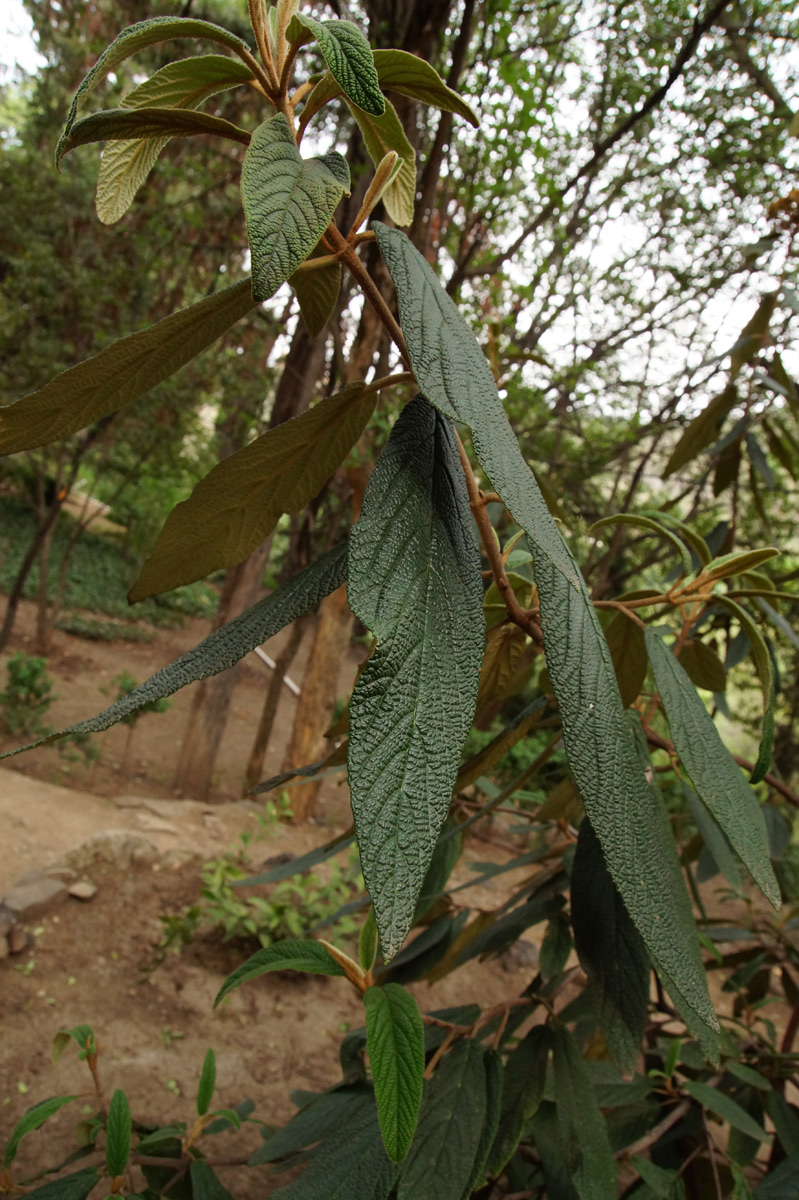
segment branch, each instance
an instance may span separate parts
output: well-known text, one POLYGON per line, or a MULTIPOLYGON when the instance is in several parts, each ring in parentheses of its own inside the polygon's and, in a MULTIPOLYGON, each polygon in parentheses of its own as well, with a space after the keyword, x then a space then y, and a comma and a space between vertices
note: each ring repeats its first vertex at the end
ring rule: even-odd
MULTIPOLYGON (((764 780, 790 804, 794 807, 799 808, 799 796, 785 784, 771 773, 766 773, 764 780)), ((648 727, 645 732, 648 743, 654 747, 676 754, 676 749, 673 742, 660 736, 648 727)), ((736 763, 745 770, 751 772, 754 768, 754 764, 741 756, 734 754, 732 756, 736 763)))

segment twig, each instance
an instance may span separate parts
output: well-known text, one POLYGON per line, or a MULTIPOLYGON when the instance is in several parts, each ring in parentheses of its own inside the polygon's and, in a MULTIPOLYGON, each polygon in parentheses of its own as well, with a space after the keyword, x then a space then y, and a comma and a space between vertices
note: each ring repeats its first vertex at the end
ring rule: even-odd
POLYGON ((690 1107, 690 1100, 683 1100, 669 1114, 644 1135, 631 1145, 616 1153, 615 1157, 627 1159, 639 1154, 644 1150, 655 1143, 685 1115, 690 1107))
POLYGON ((358 284, 396 345, 404 361, 410 367, 410 358, 404 336, 400 327, 379 290, 361 261, 352 245, 348 243, 332 221, 325 232, 327 241, 358 284))
MULTIPOLYGON (((766 773, 764 779, 773 789, 781 794, 786 801, 794 807, 799 808, 799 795, 771 773, 766 773)), ((660 736, 649 728, 645 728, 645 734, 648 743, 656 748, 664 750, 672 754, 676 754, 676 749, 673 742, 660 736)), ((754 768, 754 764, 740 755, 732 754, 734 761, 745 770, 751 773, 754 768)))

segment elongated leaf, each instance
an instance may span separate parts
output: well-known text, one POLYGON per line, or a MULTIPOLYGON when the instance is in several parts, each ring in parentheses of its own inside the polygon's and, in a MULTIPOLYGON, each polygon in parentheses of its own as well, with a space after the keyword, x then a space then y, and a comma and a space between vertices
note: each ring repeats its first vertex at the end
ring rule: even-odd
POLYGON ((593 524, 588 531, 589 535, 594 535, 603 529, 621 524, 643 529, 667 540, 676 549, 682 560, 683 574, 688 575, 692 570, 692 561, 689 551, 682 541, 670 530, 663 527, 658 521, 646 516, 622 513, 607 517, 593 524))
POLYGON ((694 818, 697 828, 714 863, 734 889, 741 890, 742 882, 737 860, 726 836, 705 806, 689 785, 685 784, 683 788, 684 796, 694 818))
POLYGON ((488 1177, 488 1160, 498 1132, 500 1119, 504 1076, 504 1070, 501 1055, 493 1049, 485 1050, 484 1058, 486 1089, 486 1118, 481 1132, 471 1178, 464 1191, 461 1200, 469 1200, 473 1192, 483 1187, 488 1177))
POLYGON ((299 1179, 274 1193, 278 1200, 387 1200, 397 1179, 397 1167, 387 1156, 381 1139, 376 1109, 373 1103, 365 1108, 340 1131, 340 1135, 326 1138, 299 1179))
POLYGON ((388 214, 397 225, 408 226, 413 220, 416 190, 416 173, 415 152, 408 139, 394 107, 387 100, 384 114, 376 118, 349 101, 349 106, 363 136, 368 153, 377 167, 388 152, 394 151, 399 155, 401 166, 382 194, 382 200, 388 214))
POLYGON ((373 59, 381 88, 407 96, 442 110, 457 113, 475 127, 479 127, 479 119, 472 108, 459 94, 448 87, 430 64, 417 56, 401 50, 386 49, 373 51, 373 59))
MULTIPOLYGON (((638 1156, 634 1156, 629 1160, 639 1173, 647 1186, 646 1200, 676 1200, 685 1196, 684 1186, 681 1178, 676 1170, 668 1170, 638 1156)), ((639 1200, 644 1200, 644 1196, 639 1196, 639 1200)))
POLYGON ((359 963, 364 971, 369 971, 374 967, 377 955, 379 937, 373 908, 370 907, 365 921, 361 929, 359 937, 359 963))
MULTIPOLYGON (((122 99, 123 108, 159 107, 195 108, 204 100, 226 89, 252 82, 252 71, 247 65, 222 55, 205 55, 192 57, 168 64, 122 99)), ((100 221, 110 225, 120 219, 131 205, 138 189, 146 179, 161 151, 170 139, 166 136, 134 142, 112 142, 104 149, 97 184, 96 207, 100 221)))
POLYGON ((99 1171, 95 1167, 90 1167, 50 1182, 25 1194, 35 1200, 86 1200, 100 1178, 99 1171))
POLYGON ((349 780, 364 877, 373 902, 386 963, 396 954, 411 926, 416 902, 449 806, 462 747, 470 727, 477 693, 484 638, 479 554, 471 536, 469 505, 452 429, 421 396, 403 409, 367 486, 361 517, 350 536, 349 599, 352 609, 379 641, 357 684, 350 705, 349 780))
POLYGON ((362 1084, 351 1086, 341 1086, 321 1094, 307 1104, 281 1129, 266 1138, 265 1143, 250 1157, 250 1165, 257 1165, 276 1161, 316 1143, 330 1138, 339 1139, 345 1135, 346 1127, 353 1121, 359 1121, 367 1110, 375 1116, 375 1099, 373 1089, 362 1084))
POLYGON ((204 577, 217 569, 231 567, 243 561, 272 531, 283 512, 299 512, 318 492, 360 436, 374 409, 375 393, 364 392, 365 384, 355 382, 307 411, 267 432, 244 448, 223 460, 196 486, 190 498, 174 507, 129 596, 132 602, 204 577))
POLYGON ((758 597, 758 605, 772 624, 785 636, 796 649, 799 649, 799 636, 787 620, 769 604, 765 598, 758 597))
POLYGON ((656 684, 665 708, 676 749, 699 794, 759 886, 776 909, 780 907, 780 891, 770 863, 765 823, 759 803, 722 741, 708 712, 682 668, 657 634, 647 627, 646 638, 656 684))
POLYGON ((509 1056, 505 1069, 498 1131, 488 1159, 487 1170, 489 1175, 498 1177, 512 1156, 529 1122, 537 1110, 543 1096, 547 1063, 551 1045, 549 1029, 545 1026, 534 1026, 509 1056))
POLYGON ((486 1074, 483 1048, 473 1040, 462 1040, 446 1055, 438 1067, 424 1099, 418 1129, 409 1153, 401 1168, 397 1195, 399 1200, 418 1200, 422 1196, 430 1196, 440 1200, 460 1200, 467 1185, 472 1178, 486 1115, 486 1074))
POLYGON ((112 1179, 122 1175, 127 1165, 130 1151, 131 1119, 129 1104, 126 1094, 121 1089, 115 1089, 109 1106, 106 1127, 106 1162, 108 1171, 112 1179))
POLYGON ((190 1173, 193 1200, 233 1200, 230 1192, 226 1189, 210 1166, 203 1161, 194 1159, 190 1164, 190 1173))
POLYGON ((177 136, 186 137, 201 134, 212 134, 250 146, 250 133, 219 117, 190 109, 156 108, 156 107, 133 110, 121 107, 95 113, 74 123, 68 138, 62 138, 59 159, 79 146, 101 141, 162 138, 177 136))
POLYGON ((209 22, 188 18, 158 17, 139 22, 123 30, 102 54, 79 87, 73 99, 62 136, 56 151, 57 160, 61 155, 61 142, 68 138, 75 121, 83 97, 95 89, 120 63, 146 47, 164 41, 181 38, 203 39, 212 41, 233 50, 240 57, 251 58, 246 43, 230 31, 209 22))
POLYGON ((581 964, 587 975, 601 1029, 613 1061, 622 1071, 631 1072, 636 1068, 648 1017, 650 969, 649 958, 643 941, 624 906, 607 868, 598 839, 587 817, 581 824, 572 873, 571 904, 575 944, 581 964))
POLYGON ((762 295, 756 311, 744 328, 730 355, 730 376, 733 381, 744 365, 754 360, 764 347, 768 335, 769 327, 779 293, 779 289, 762 295))
POLYGON ((697 534, 691 527, 668 512, 657 510, 643 510, 640 515, 650 517, 660 523, 665 523, 676 530, 682 539, 695 553, 699 562, 704 565, 711 560, 712 555, 708 546, 704 539, 697 534))
POLYGON ((43 1101, 27 1110, 15 1127, 5 1148, 2 1163, 4 1168, 10 1167, 14 1160, 20 1143, 25 1136, 38 1129, 53 1115, 65 1105, 76 1099, 74 1095, 56 1097, 43 1101))
POLYGON ((241 881, 240 886, 273 883, 302 873, 340 853, 354 842, 354 829, 352 825, 349 830, 307 853, 280 864, 264 872, 241 881))
POLYGON ((784 1160, 760 1182, 753 1194, 755 1200, 795 1200, 799 1186, 799 1153, 784 1160))
POLYGON ((737 389, 731 382, 721 394, 713 398, 702 412, 688 424, 669 458, 664 469, 664 479, 696 457, 716 440, 724 422, 738 401, 737 389))
POLYGON ((319 21, 302 14, 296 14, 288 26, 287 35, 290 42, 298 41, 304 30, 308 31, 318 42, 328 68, 345 95, 365 112, 377 117, 384 113, 385 105, 371 48, 368 41, 357 25, 347 20, 319 21))
POLYGON ((726 671, 715 650, 707 644, 699 641, 688 640, 679 652, 678 661, 689 678, 695 685, 716 694, 725 692, 727 681, 726 671))
POLYGON ((44 445, 67 436, 124 407, 176 372, 256 306, 252 294, 250 280, 246 279, 160 321, 144 330, 120 339, 94 357, 60 374, 39 390, 0 410, 0 454, 7 454, 44 445))
POLYGON ((605 636, 610 652, 614 671, 623 705, 628 708, 639 696, 644 684, 648 663, 643 627, 620 611, 613 619, 605 631, 605 636))
POLYGON ((263 781, 250 790, 250 794, 264 794, 274 790, 290 781, 313 777, 328 769, 347 764, 348 738, 330 753, 310 764, 281 772, 277 775, 263 781))
POLYGON ((762 1141, 767 1140, 770 1135, 727 1094, 698 1080, 688 1080, 683 1085, 684 1090, 698 1103, 747 1136, 762 1141))
POLYGON ((320 943, 311 940, 299 941, 288 940, 279 942, 259 951, 228 976, 214 1001, 214 1008, 229 993, 243 984, 268 972, 294 970, 306 973, 333 976, 344 976, 344 970, 320 943))
POLYGON ((703 570, 703 574, 708 580, 717 581, 723 578, 742 575, 753 570, 763 563, 779 555, 780 551, 772 546, 743 552, 734 552, 712 560, 703 570))
POLYGON ((215 1088, 216 1082, 216 1062, 214 1050, 210 1047, 206 1054, 199 1083, 196 1104, 198 1115, 202 1117, 208 1112, 215 1088))
POLYGON ((31 744, 5 753, 0 758, 77 733, 101 732, 147 704, 171 695, 188 684, 224 671, 318 603, 346 580, 347 546, 343 543, 237 618, 212 633, 199 644, 171 663, 98 715, 52 734, 31 744))
POLYGON ((580 1200, 617 1200, 617 1172, 610 1146, 604 1119, 599 1109, 585 1062, 579 1052, 572 1036, 565 1027, 556 1027, 551 1033, 558 1119, 569 1169, 580 1200))
POLYGON ((368 988, 364 997, 368 1050, 383 1141, 389 1158, 396 1162, 402 1161, 407 1153, 416 1129, 422 1097, 425 1052, 424 1043, 424 1025, 415 999, 401 985, 388 983, 381 987, 368 988))
POLYGON ((267 300, 315 249, 343 195, 349 192, 349 170, 345 159, 335 151, 322 157, 306 160, 301 157, 287 120, 282 113, 263 122, 256 130, 244 158, 241 187, 252 258, 253 294, 257 300, 267 300))
POLYGON ((541 1159, 541 1165, 546 1185, 546 1195, 554 1200, 580 1200, 572 1181, 559 1118, 555 1104, 544 1100, 533 1117, 532 1130, 536 1149, 541 1159))
POLYGON ((762 737, 757 761, 750 780, 753 784, 760 782, 764 778, 770 764, 775 731, 774 718, 775 691, 772 661, 768 648, 757 624, 748 612, 728 595, 718 595, 715 599, 736 617, 749 642, 762 692, 764 713, 762 737))
MULTIPOLYGON (((316 337, 321 333, 334 310, 340 291, 342 275, 342 269, 340 263, 332 263, 314 270, 298 269, 289 278, 289 282, 294 289, 307 330, 311 337, 316 337)), ((309 261, 328 253, 323 246, 319 245, 309 257, 309 261)))

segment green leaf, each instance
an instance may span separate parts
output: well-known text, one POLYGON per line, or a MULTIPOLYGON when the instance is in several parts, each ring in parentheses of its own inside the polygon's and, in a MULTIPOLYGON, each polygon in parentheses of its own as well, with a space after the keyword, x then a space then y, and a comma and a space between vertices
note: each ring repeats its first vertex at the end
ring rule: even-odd
MULTIPOLYGON (((210 634, 207 638, 96 716, 54 733, 31 744, 5 753, 0 758, 12 756, 25 750, 76 733, 94 733, 109 728, 145 705, 171 695, 186 685, 224 671, 318 603, 346 581, 347 543, 340 545, 237 618, 210 634)), ((300 870, 298 860, 290 867, 289 876, 300 870)))
POLYGON ((374 1085, 380 1126, 387 1154, 392 1161, 400 1162, 408 1152, 417 1124, 422 1096, 425 1053, 424 1048, 424 1025, 415 999, 401 985, 388 983, 382 987, 367 988, 364 998, 368 1052, 374 1085))
POLYGON ((593 524, 588 531, 588 535, 596 535, 600 530, 621 524, 643 529, 667 540, 676 549, 682 560, 683 574, 687 576, 692 572, 692 562, 690 552, 682 541, 668 529, 664 528, 659 522, 648 517, 623 513, 607 517, 593 524))
POLYGON ((351 610, 377 637, 378 645, 357 682, 350 706, 349 780, 363 874, 372 899, 386 963, 397 953, 411 926, 417 899, 450 803, 462 748, 469 730, 476 701, 484 639, 480 558, 472 537, 468 501, 452 428, 421 396, 408 403, 394 426, 366 489, 361 516, 350 536, 348 595, 351 610))
POLYGON ((61 373, 39 390, 0 410, 0 454, 9 454, 47 444, 65 437, 121 409, 172 375, 255 307, 250 281, 246 279, 160 321, 144 330, 120 339, 94 357, 61 373))
POLYGON ((413 222, 416 190, 416 167, 415 152, 406 135, 395 109, 391 103, 386 101, 385 111, 381 117, 374 117, 349 101, 349 106, 363 136, 367 150, 375 165, 379 164, 388 152, 396 151, 402 163, 382 195, 382 201, 390 218, 398 225, 407 226, 413 222))
POLYGON ((784 1160, 760 1182, 753 1194, 755 1200, 795 1200, 799 1186, 799 1153, 784 1160))
POLYGON ((130 1151, 131 1123, 130 1106, 126 1095, 121 1089, 115 1089, 108 1110, 106 1125, 106 1162, 108 1171, 112 1179, 122 1175, 127 1165, 130 1151))
POLYGON ((176 136, 186 137, 202 134, 212 134, 250 146, 250 134, 236 125, 207 113, 186 109, 160 108, 153 107, 136 110, 121 108, 100 111, 75 123, 68 138, 62 138, 57 163, 69 152, 80 146, 96 142, 139 139, 160 139, 176 136))
POLYGON ((781 554, 777 548, 770 547, 741 552, 734 552, 715 559, 705 566, 702 573, 703 577, 714 582, 732 576, 742 575, 754 569, 761 564, 781 554))
POLYGON ((206 1054, 198 1087, 196 1106, 198 1115, 202 1117, 208 1112, 216 1084, 216 1062, 214 1050, 210 1047, 206 1054))
POLYGON ((306 973, 333 976, 344 976, 344 970, 328 953, 324 946, 313 940, 294 941, 285 939, 255 953, 247 961, 228 976, 214 1001, 214 1008, 229 993, 243 984, 268 972, 294 970, 306 973))
POLYGON ((396 1183, 397 1167, 387 1156, 381 1139, 376 1110, 373 1103, 364 1108, 354 1120, 333 1130, 338 1136, 326 1137, 319 1150, 314 1153, 303 1174, 287 1187, 273 1193, 278 1200, 386 1200, 396 1183))
POLYGON ((649 1002, 650 964, 644 943, 625 907, 609 873, 595 832, 587 818, 581 823, 571 878, 571 905, 575 944, 579 959, 587 976, 601 1030, 614 1063, 624 1072, 635 1071, 648 1018, 649 1002))
POLYGON ((656 633, 647 627, 646 639, 656 684, 666 711, 675 747, 697 791, 764 894, 778 910, 780 904, 780 890, 770 862, 765 823, 757 798, 723 743, 711 717, 679 663, 656 633))
POLYGON ((544 1100, 540 1105, 532 1120, 532 1132, 536 1148, 541 1160, 541 1166, 546 1186, 546 1195, 553 1200, 580 1200, 572 1182, 559 1118, 555 1104, 544 1100))
POLYGON ((450 875, 460 856, 462 844, 462 837, 456 824, 452 819, 448 819, 443 826, 442 833, 438 840, 420 891, 414 915, 413 925, 418 924, 443 893, 450 875))
POLYGON ((27 1135, 41 1127, 47 1120, 64 1106, 77 1098, 73 1095, 50 1098, 31 1107, 16 1125, 7 1144, 4 1152, 2 1164, 4 1168, 9 1168, 14 1161, 21 1140, 27 1135))
POLYGON ((624 707, 629 707, 639 696, 644 684, 648 663, 643 626, 622 612, 618 612, 604 632, 609 649, 615 675, 624 707))
POLYGON ((366 919, 361 929, 359 937, 359 958, 360 966, 366 971, 370 971, 374 966, 377 954, 378 944, 378 932, 373 907, 370 906, 366 919))
POLYGON ((479 119, 472 108, 459 94, 448 87, 430 64, 417 56, 398 49, 386 49, 373 51, 374 63, 381 88, 418 100, 441 110, 453 112, 463 117, 474 127, 479 127, 479 119))
POLYGON ((229 1191, 224 1187, 211 1167, 204 1161, 195 1159, 190 1163, 190 1175, 193 1200, 233 1200, 229 1191))
POLYGON ((670 1170, 659 1166, 646 1159, 635 1155, 631 1157, 630 1162, 638 1172, 649 1190, 647 1200, 677 1200, 678 1196, 684 1196, 684 1186, 681 1178, 676 1170, 670 1170))
POLYGON ((512 1156, 528 1124, 537 1110, 543 1096, 550 1045, 550 1034, 547 1026, 534 1026, 509 1056, 505 1069, 498 1131, 488 1159, 487 1171, 490 1176, 498 1177, 512 1156))
POLYGON ((86 1200, 100 1178, 98 1169, 91 1167, 52 1181, 25 1194, 33 1200, 86 1200))
MULTIPOLYGON (((168 64, 128 94, 121 102, 123 108, 161 107, 195 108, 204 100, 224 90, 253 82, 252 70, 246 65, 222 55, 205 55, 192 57, 168 64)), ((132 144, 125 142, 111 142, 103 152, 97 184, 96 206, 99 219, 106 224, 112 224, 121 218, 131 205, 138 189, 146 179, 161 151, 170 139, 165 138, 143 140, 132 144)))
POLYGON ((664 479, 695 458, 716 440, 727 417, 738 401, 737 389, 731 382, 721 394, 713 398, 702 412, 688 424, 669 458, 663 472, 664 479))
POLYGON ((354 842, 354 829, 352 825, 348 830, 320 846, 305 854, 281 863, 265 872, 257 874, 241 881, 241 886, 258 885, 277 882, 301 874, 347 849, 354 842))
POLYGON ((730 355, 730 379, 734 380, 743 366, 755 359, 765 346, 769 331, 769 327, 779 293, 779 289, 762 295, 755 313, 744 328, 730 355))
POLYGON ((328 68, 345 95, 360 108, 375 117, 380 117, 386 109, 371 48, 365 36, 355 24, 347 20, 322 21, 297 13, 292 19, 286 32, 289 42, 298 42, 304 29, 309 31, 318 42, 328 68))
MULTIPOLYGON (((321 333, 334 310, 339 296, 342 276, 342 269, 340 263, 332 263, 314 270, 299 269, 290 276, 288 281, 294 289, 307 330, 311 337, 316 337, 321 333)), ((329 253, 320 243, 306 261, 310 261, 329 253)))
POLYGON ((295 1153, 309 1146, 329 1138, 340 1139, 352 1121, 360 1121, 366 1112, 376 1118, 375 1100, 373 1089, 362 1084, 351 1086, 340 1086, 320 1094, 301 1108, 284 1127, 271 1135, 264 1133, 266 1140, 249 1159, 249 1166, 269 1163, 295 1153))
POLYGON ((610 1147, 604 1119, 598 1106, 586 1065, 569 1031, 563 1027, 556 1027, 551 1031, 557 1111, 568 1167, 580 1200, 617 1200, 617 1169, 610 1147))
POLYGON ((460 1041, 441 1061, 427 1090, 417 1131, 409 1153, 400 1171, 397 1200, 416 1200, 429 1196, 439 1200, 460 1200, 473 1175, 486 1116, 486 1072, 483 1047, 477 1042, 467 1038, 460 1041))
POLYGON ((102 54, 77 90, 72 102, 63 134, 56 151, 57 160, 61 154, 61 143, 70 136, 82 98, 92 91, 122 62, 140 50, 157 43, 178 38, 206 39, 225 46, 246 59, 251 58, 246 43, 229 31, 209 22, 187 18, 159 17, 139 22, 123 30, 102 54))
POLYGON ((698 1080, 687 1080, 682 1085, 683 1089, 698 1103, 739 1131, 749 1137, 762 1141, 768 1140, 770 1136, 763 1128, 730 1097, 716 1087, 712 1087, 698 1080))
POLYGON ((712 554, 704 539, 692 530, 690 526, 676 518, 671 513, 659 510, 642 510, 641 515, 650 517, 660 523, 665 522, 678 531, 683 541, 687 543, 695 552, 700 563, 705 564, 711 560, 712 554))
POLYGON ((260 301, 268 299, 313 251, 331 220, 342 196, 349 193, 349 170, 343 157, 335 151, 306 161, 300 155, 286 117, 281 113, 265 121, 256 129, 244 158, 241 187, 252 259, 254 298, 260 301))
POLYGON ((696 686, 717 694, 725 691, 727 682, 726 672, 715 650, 709 644, 689 639, 682 647, 678 656, 678 661, 691 681, 696 686))
POLYGON ((749 640, 752 655, 762 692, 764 713, 762 737, 757 761, 750 779, 751 784, 758 783, 764 778, 769 766, 775 733, 774 718, 775 692, 772 660, 766 643, 757 624, 748 612, 728 595, 717 595, 716 600, 736 617, 742 630, 749 640))
POLYGON ((461 1200, 469 1200, 473 1192, 482 1188, 485 1184, 488 1176, 487 1163, 498 1132, 501 1112, 504 1072, 501 1055, 493 1049, 487 1049, 484 1056, 486 1087, 486 1118, 481 1132, 471 1178, 464 1191, 461 1200))
POLYGON ((551 918, 540 947, 539 962, 539 968, 542 978, 546 981, 550 981, 563 970, 567 961, 572 948, 572 941, 570 924, 560 912, 551 918))
POLYGON ((741 890, 742 882, 737 860, 726 836, 700 799, 686 783, 682 790, 704 843, 716 866, 735 890, 741 890))
POLYGON ((317 494, 362 433, 374 409, 375 395, 361 383, 353 383, 334 395, 324 398, 308 411, 272 429, 221 462, 197 485, 189 498, 173 509, 129 596, 133 602, 206 576, 218 568, 229 568, 243 561, 272 531, 283 513, 300 512, 317 494))

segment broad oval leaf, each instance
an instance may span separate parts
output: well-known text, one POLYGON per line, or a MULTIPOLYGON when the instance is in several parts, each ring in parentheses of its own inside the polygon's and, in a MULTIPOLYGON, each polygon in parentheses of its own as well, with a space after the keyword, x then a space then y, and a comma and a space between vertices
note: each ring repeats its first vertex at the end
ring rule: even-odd
POLYGON ((617 1200, 617 1169, 609 1143, 607 1129, 594 1092, 586 1065, 570 1032, 563 1025, 551 1031, 558 1121, 567 1164, 580 1200, 617 1200))
MULTIPOLYGON (((158 107, 193 108, 209 97, 229 88, 252 83, 252 70, 245 63, 220 55, 200 55, 168 64, 125 96, 121 103, 124 108, 158 107)), ((121 218, 131 205, 138 189, 146 179, 161 151, 170 139, 166 136, 134 142, 112 142, 104 149, 97 182, 96 207, 99 219, 106 224, 112 224, 121 218)))
POLYGON ((378 117, 371 115, 348 100, 349 106, 363 136, 367 150, 375 165, 379 165, 387 153, 393 151, 398 154, 401 164, 382 194, 382 200, 388 214, 397 225, 409 226, 413 220, 416 191, 416 163, 415 152, 408 139, 394 107, 387 100, 384 114, 378 117))
POLYGON ((197 1092, 196 1105, 198 1115, 202 1117, 208 1112, 215 1088, 216 1082, 216 1060, 214 1050, 209 1048, 205 1057, 197 1092))
POLYGON ((628 708, 638 697, 643 687, 648 665, 648 661, 643 626, 622 612, 618 612, 604 632, 611 656, 613 666, 623 705, 628 708))
POLYGON ((395 1162, 401 1162, 407 1153, 416 1129, 422 1096, 425 1055, 424 1027, 416 1000, 402 987, 395 983, 388 983, 381 987, 368 988, 364 996, 368 1051, 382 1135, 387 1154, 395 1162))
POLYGON ((676 749, 697 791, 760 888, 776 909, 780 907, 780 890, 770 862, 765 822, 757 798, 723 743, 712 719, 682 667, 661 638, 651 629, 647 627, 646 640, 656 684, 664 705, 676 749))
POLYGON ((61 139, 58 162, 68 153, 79 146, 95 142, 137 139, 162 139, 165 135, 186 137, 201 134, 213 134, 250 146, 249 132, 219 117, 190 109, 152 108, 139 109, 120 108, 100 111, 78 121, 73 125, 68 138, 61 139))
MULTIPOLYGON (((342 270, 340 263, 336 262, 314 269, 306 269, 302 266, 291 275, 288 281, 294 289, 307 330, 311 337, 316 337, 322 332, 335 308, 341 288, 342 270)), ((324 256, 328 253, 322 245, 318 245, 307 261, 312 262, 314 258, 324 256)))
POLYGON ((315 249, 345 192, 349 194, 349 170, 342 156, 333 151, 320 158, 305 160, 300 155, 286 117, 281 113, 262 123, 254 133, 244 159, 241 188, 252 258, 253 294, 257 300, 267 300, 315 249))
POLYGON ((375 394, 356 382, 320 402, 306 412, 268 431, 244 448, 223 460, 196 486, 190 497, 173 509, 129 596, 132 602, 206 576, 216 569, 231 567, 243 561, 270 534, 282 513, 299 512, 320 490, 360 436, 374 409, 375 394))
POLYGON ((270 972, 292 970, 313 974, 332 976, 345 976, 344 968, 337 963, 320 943, 312 940, 295 941, 286 939, 259 951, 228 976, 214 1001, 214 1008, 228 994, 243 984, 270 972))
POLYGON ((679 652, 678 660, 690 679, 697 686, 716 694, 726 691, 727 677, 725 669, 715 650, 709 644, 699 641, 688 639, 679 652))
POLYGON ((212 41, 233 50, 238 56, 249 62, 253 60, 246 43, 233 33, 212 23, 201 20, 165 16, 148 19, 137 23, 123 30, 105 50, 78 88, 72 102, 63 133, 56 152, 57 160, 61 155, 61 142, 68 138, 75 121, 82 98, 93 90, 122 62, 144 48, 163 41, 182 38, 203 39, 212 41))
POLYGON ((9 454, 43 445, 65 437, 122 408, 170 376, 212 343, 256 306, 249 278, 238 283, 166 318, 143 330, 120 339, 94 357, 63 372, 37 391, 0 410, 0 454, 9 454))
MULTIPOLYGON (((240 616, 213 632, 201 642, 96 716, 49 735, 29 745, 5 752, 0 758, 10 757, 34 746, 46 744, 72 734, 100 732, 123 720, 143 706, 171 695, 186 685, 226 670, 338 588, 347 580, 347 543, 335 548, 240 616)), ((301 868, 294 862, 285 878, 301 868)))
POLYGON ((15 1127, 5 1148, 2 1162, 3 1168, 9 1168, 14 1161, 20 1143, 24 1137, 38 1129, 53 1115, 65 1105, 78 1098, 73 1095, 49 1098, 33 1106, 27 1111, 15 1127))
POLYGON ((381 88, 407 96, 442 110, 457 113, 475 127, 479 127, 479 119, 474 111, 461 95, 447 86, 432 66, 423 59, 405 51, 394 49, 383 49, 373 51, 374 61, 381 88))
POLYGON ((347 20, 321 21, 298 13, 292 19, 287 31, 288 40, 293 42, 299 40, 304 29, 310 32, 317 40, 328 68, 345 95, 363 110, 373 116, 379 117, 384 113, 386 103, 381 91, 372 51, 368 41, 357 25, 347 20))
POLYGON ((127 1165, 130 1151, 131 1123, 130 1107, 126 1094, 120 1089, 115 1089, 108 1110, 106 1125, 106 1161, 108 1172, 112 1179, 122 1175, 127 1165))
POLYGON ((350 536, 348 600, 354 613, 376 635, 378 643, 357 684, 350 705, 349 780, 364 877, 372 899, 386 963, 397 953, 411 926, 416 902, 450 803, 462 748, 470 727, 476 701, 484 640, 480 559, 471 534, 469 505, 452 427, 420 396, 408 403, 394 426, 366 489, 361 516, 350 536))

